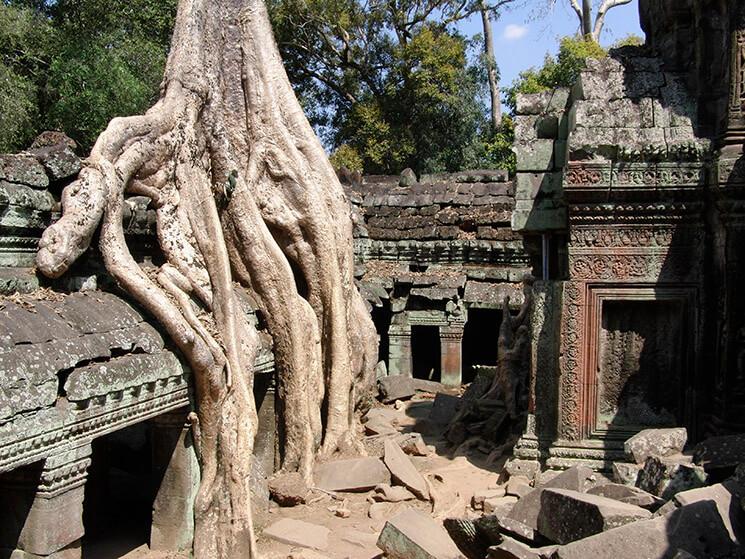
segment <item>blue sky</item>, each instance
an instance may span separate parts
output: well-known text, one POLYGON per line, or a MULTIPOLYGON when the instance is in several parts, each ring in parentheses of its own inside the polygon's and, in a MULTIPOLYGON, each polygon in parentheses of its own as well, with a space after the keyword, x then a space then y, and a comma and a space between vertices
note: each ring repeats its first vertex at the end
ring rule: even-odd
MULTIPOLYGON (((547 53, 556 54, 561 37, 574 34, 578 29, 578 19, 569 6, 569 0, 556 0, 556 4, 551 12, 539 10, 549 2, 545 0, 526 0, 521 7, 504 12, 498 21, 493 22, 496 61, 500 71, 502 87, 511 84, 521 71, 531 67, 541 65, 547 53)), ((644 37, 639 24, 638 7, 638 0, 634 0, 632 3, 612 9, 607 14, 605 27, 600 42, 606 46, 632 33, 644 37)), ((468 36, 483 32, 480 16, 476 16, 460 25, 460 29, 468 36)))

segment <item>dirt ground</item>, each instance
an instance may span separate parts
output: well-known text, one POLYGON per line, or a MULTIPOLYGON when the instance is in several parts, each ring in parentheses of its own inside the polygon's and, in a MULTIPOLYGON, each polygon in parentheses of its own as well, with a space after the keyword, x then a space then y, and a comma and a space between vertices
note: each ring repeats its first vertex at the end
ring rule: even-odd
MULTIPOLYGON (((487 455, 473 448, 453 456, 453 450, 443 438, 442 429, 429 424, 427 420, 433 399, 431 395, 422 394, 407 402, 399 402, 399 407, 378 405, 388 410, 391 424, 401 433, 420 432, 428 448, 428 456, 408 456, 418 471, 426 477, 435 493, 434 502, 416 500, 397 503, 380 503, 373 505, 372 497, 373 491, 358 493, 340 492, 333 495, 319 490, 312 490, 305 504, 283 508, 272 502, 264 525, 268 526, 283 518, 301 520, 328 528, 330 532, 328 549, 322 551, 314 551, 301 547, 294 547, 271 539, 258 532, 258 545, 264 559, 369 559, 383 557, 375 542, 387 519, 410 506, 427 513, 439 521, 447 517, 476 517, 482 514, 472 511, 471 502, 475 493, 496 487, 500 471, 507 457, 503 457, 491 464, 487 464, 487 455), (349 510, 349 517, 336 516, 337 507, 349 510)), ((144 545, 122 556, 122 559, 182 559, 182 556, 151 552, 144 545)), ((382 456, 384 436, 365 436, 365 446, 369 456, 382 456)))

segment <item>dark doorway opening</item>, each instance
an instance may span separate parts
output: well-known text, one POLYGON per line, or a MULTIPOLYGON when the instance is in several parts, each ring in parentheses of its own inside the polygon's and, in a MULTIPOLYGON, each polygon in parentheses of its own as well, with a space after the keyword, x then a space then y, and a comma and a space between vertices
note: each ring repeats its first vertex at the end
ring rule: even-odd
POLYGON ((463 383, 471 383, 475 376, 474 365, 496 365, 498 354, 498 343, 499 329, 502 318, 502 310, 490 309, 469 308, 468 313, 468 319, 465 325, 463 341, 463 383))
POLYGON ((414 325, 411 329, 411 339, 413 374, 414 378, 433 380, 439 382, 441 377, 441 352, 439 332, 439 326, 428 326, 414 325))
POLYGON ((94 440, 92 444, 92 460, 85 489, 83 516, 85 535, 82 541, 82 559, 115 559, 149 542, 153 503, 155 495, 152 471, 151 436, 149 422, 143 422, 94 440))
POLYGON ((373 307, 371 314, 379 339, 378 361, 384 361, 387 369, 388 364, 389 346, 389 338, 388 333, 392 318, 391 306, 389 300, 382 300, 382 305, 373 307))

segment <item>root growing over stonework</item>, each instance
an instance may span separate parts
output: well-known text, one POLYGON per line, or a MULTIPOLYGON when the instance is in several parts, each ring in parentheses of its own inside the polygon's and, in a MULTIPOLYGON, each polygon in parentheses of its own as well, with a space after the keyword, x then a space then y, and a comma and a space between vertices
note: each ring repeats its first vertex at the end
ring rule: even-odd
POLYGON ((58 278, 87 248, 100 222, 100 248, 106 267, 118 284, 159 321, 192 366, 197 405, 193 426, 203 476, 195 505, 195 557, 256 557, 249 493, 250 461, 257 420, 252 391, 252 367, 258 346, 257 332, 247 321, 234 290, 237 283, 254 292, 273 339, 280 405, 281 463, 283 471, 299 471, 309 480, 315 458, 355 442, 354 411, 359 388, 369 386, 376 357, 375 329, 353 281, 352 229, 347 201, 322 148, 294 96, 277 50, 262 0, 181 0, 159 101, 145 115, 114 119, 98 140, 78 180, 63 191, 63 217, 43 234, 37 261, 40 271, 58 278), (157 234, 166 263, 152 270, 138 266, 126 245, 121 221, 125 195, 146 195, 157 212, 157 234))

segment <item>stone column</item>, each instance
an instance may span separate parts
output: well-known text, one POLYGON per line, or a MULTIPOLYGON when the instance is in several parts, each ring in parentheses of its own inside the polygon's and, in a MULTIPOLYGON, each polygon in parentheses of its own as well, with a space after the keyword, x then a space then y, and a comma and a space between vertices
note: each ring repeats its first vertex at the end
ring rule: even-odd
POLYGON ((186 421, 189 409, 183 408, 155 417, 152 421, 151 437, 153 473, 158 489, 153 503, 150 548, 155 551, 175 551, 191 550, 193 541, 194 531, 193 505, 200 480, 199 467, 191 436, 191 431, 186 421))
POLYGON ((441 383, 447 386, 460 386, 462 381, 462 342, 464 330, 464 325, 460 324, 451 324, 448 326, 440 326, 439 330, 441 350, 441 383))
POLYGON ((0 507, 2 511, 0 533, 0 549, 6 551, 15 549, 14 557, 41 557, 53 559, 79 559, 81 555, 80 540, 84 534, 83 515, 84 486, 91 461, 91 446, 88 444, 61 452, 45 459, 40 466, 31 466, 3 475, 0 490, 0 507))
POLYGON ((411 326, 407 324, 391 324, 388 331, 389 337, 388 376, 402 375, 408 377, 412 377, 412 371, 411 326))

